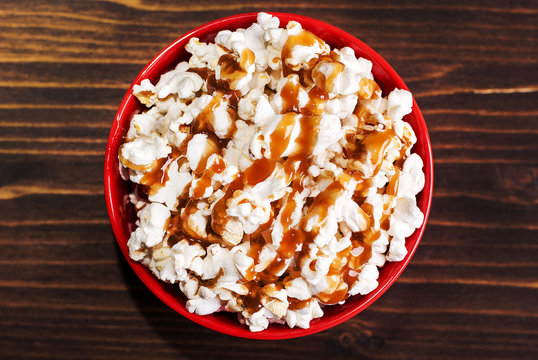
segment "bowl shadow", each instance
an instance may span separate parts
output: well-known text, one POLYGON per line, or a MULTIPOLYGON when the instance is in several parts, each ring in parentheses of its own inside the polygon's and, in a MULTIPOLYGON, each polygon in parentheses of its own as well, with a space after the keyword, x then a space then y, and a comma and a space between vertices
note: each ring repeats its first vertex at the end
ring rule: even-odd
POLYGON ((158 335, 168 349, 172 349, 176 356, 169 356, 175 358, 196 359, 200 358, 202 354, 205 359, 216 358, 220 359, 227 358, 237 358, 237 356, 226 355, 221 352, 211 355, 213 351, 220 348, 225 348, 234 352, 241 348, 243 353, 247 347, 255 350, 254 341, 223 334, 199 325, 175 312, 152 293, 135 274, 125 259, 120 249, 116 246, 115 251, 121 275, 129 293, 137 309, 153 332, 158 335))

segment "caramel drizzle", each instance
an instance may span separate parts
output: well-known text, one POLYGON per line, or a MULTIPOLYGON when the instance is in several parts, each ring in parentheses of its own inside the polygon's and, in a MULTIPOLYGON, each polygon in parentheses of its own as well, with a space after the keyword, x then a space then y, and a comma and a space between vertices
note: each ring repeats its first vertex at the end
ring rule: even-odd
POLYGON ((208 169, 206 170, 196 184, 195 188, 193 190, 192 199, 200 199, 204 194, 207 188, 211 186, 212 182, 212 178, 215 174, 219 174, 223 172, 225 168, 225 164, 223 158, 218 158, 216 162, 208 169))
MULTIPOLYGON (((185 206, 182 214, 174 213, 170 220, 166 237, 169 247, 185 238, 191 244, 198 243, 205 247, 218 239, 227 216, 226 212, 228 200, 232 198, 235 192, 247 186, 254 186, 270 177, 289 144, 296 116, 300 116, 300 134, 296 141, 297 149, 284 162, 284 169, 292 190, 280 211, 280 218, 284 231, 284 236, 277 251, 278 255, 263 272, 257 273, 253 270, 259 262, 260 253, 264 245, 271 241, 267 232, 272 222, 264 224, 261 230, 242 239, 251 243, 248 256, 254 259, 254 264, 247 272, 244 283, 250 291, 248 295, 240 297, 240 301, 248 312, 253 313, 261 309, 262 287, 276 282, 278 286, 300 276, 299 262, 307 255, 307 245, 313 241, 319 228, 309 232, 303 231, 304 221, 292 227, 292 215, 297 205, 293 195, 304 190, 311 155, 319 133, 319 124, 328 96, 327 89, 331 89, 337 76, 343 69, 334 52, 323 54, 309 63, 307 67, 295 71, 288 66, 286 60, 290 58, 292 48, 297 45, 311 46, 317 43, 324 44, 323 40, 304 30, 298 35, 288 37, 281 54, 283 76, 298 74, 299 84, 288 81, 281 91, 283 101, 282 112, 284 116, 270 139, 271 156, 256 161, 242 174, 225 188, 227 193, 215 204, 207 229, 208 239, 199 239, 181 224, 196 210, 197 201, 211 184, 211 177, 224 169, 219 161, 209 169, 204 170, 208 155, 202 159, 196 172, 202 175, 190 200, 183 198, 179 202, 185 206), (312 69, 323 60, 336 63, 332 73, 326 78, 312 79, 312 69), (299 91, 308 89, 309 101, 302 109, 299 104, 299 91), (286 267, 286 261, 293 258, 294 266, 289 267, 281 276, 276 276, 286 267)), ((349 288, 358 280, 358 273, 371 256, 373 242, 379 238, 380 232, 375 229, 371 205, 364 203, 366 191, 371 185, 369 181, 362 181, 360 173, 350 173, 356 180, 360 180, 353 198, 370 219, 368 230, 352 234, 352 246, 340 253, 330 266, 329 274, 331 291, 318 294, 317 299, 324 304, 334 304, 346 299, 349 288), (358 248, 364 249, 359 255, 353 256, 351 251, 358 248)), ((228 142, 217 138, 212 127, 214 120, 213 112, 223 101, 227 101, 228 110, 234 121, 241 94, 234 89, 238 81, 246 75, 246 69, 254 63, 254 53, 243 52, 239 62, 230 53, 222 55, 218 62, 221 70, 221 79, 217 80, 214 72, 206 68, 192 68, 188 70, 196 73, 204 79, 208 92, 215 95, 211 102, 190 125, 190 134, 205 132, 212 141, 217 154, 221 152, 228 142)), ((366 133, 362 140, 345 149, 348 158, 361 158, 369 150, 372 154, 372 161, 378 172, 394 130, 366 133)), ((185 148, 178 152, 176 148, 169 157, 158 160, 142 180, 146 193, 155 193, 168 179, 167 170, 171 162, 185 154, 185 148)), ((316 213, 321 220, 321 227, 326 220, 327 211, 344 189, 342 184, 336 180, 310 203, 309 213, 316 213)), ((358 97, 364 99, 377 96, 379 87, 375 81, 362 79, 358 97)), ((397 165, 397 172, 385 189, 385 193, 395 197, 398 186, 398 179, 402 163, 397 165)), ((312 299, 304 300, 289 298, 289 310, 297 310, 309 305, 312 299)), ((354 112, 362 122, 368 121, 368 113, 358 104, 354 112)), ((387 230, 389 213, 385 212, 381 220, 381 228, 387 230)), ((411 145, 407 143, 399 151, 403 155, 411 145)))

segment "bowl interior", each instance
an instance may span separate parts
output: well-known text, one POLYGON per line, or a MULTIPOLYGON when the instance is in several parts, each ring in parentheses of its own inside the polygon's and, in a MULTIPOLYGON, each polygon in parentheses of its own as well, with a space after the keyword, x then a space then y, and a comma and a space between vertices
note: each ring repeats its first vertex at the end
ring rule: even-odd
MULTIPOLYGON (((261 332, 253 333, 239 323, 235 314, 221 312, 205 316, 201 316, 187 312, 185 308, 185 299, 176 285, 171 285, 158 280, 146 267, 129 259, 127 244, 131 232, 135 227, 136 214, 133 207, 128 200, 129 184, 123 181, 119 175, 117 152, 129 125, 132 115, 141 111, 142 107, 132 93, 131 85, 122 102, 116 115, 107 144, 105 163, 105 193, 110 220, 118 243, 129 264, 146 286, 171 308, 199 324, 220 332, 236 336, 258 339, 278 339, 298 337, 321 331, 340 323, 362 311, 386 291, 401 273, 411 258, 422 236, 431 205, 433 174, 431 147, 425 122, 415 101, 412 113, 406 116, 405 120, 411 124, 417 136, 417 142, 413 149, 424 160, 425 187, 417 197, 417 204, 425 216, 424 224, 406 240, 408 254, 401 262, 389 263, 380 269, 379 286, 372 292, 364 296, 352 296, 342 305, 324 307, 324 316, 312 321, 309 329, 290 329, 285 325, 272 324, 268 329, 261 332)), ((353 36, 335 27, 317 20, 297 15, 281 13, 270 13, 279 18, 282 26, 293 20, 300 22, 305 29, 312 32, 324 40, 333 48, 348 46, 354 49, 357 55, 373 61, 372 73, 383 90, 384 95, 396 88, 407 89, 400 77, 377 53, 353 36)), ((217 20, 197 28, 178 39, 162 51, 146 66, 132 84, 140 84, 141 79, 149 78, 154 84, 163 73, 175 67, 179 61, 187 60, 189 56, 184 47, 191 37, 196 37, 205 42, 211 42, 219 31, 226 29, 233 30, 246 27, 256 21, 256 13, 248 13, 217 20)))

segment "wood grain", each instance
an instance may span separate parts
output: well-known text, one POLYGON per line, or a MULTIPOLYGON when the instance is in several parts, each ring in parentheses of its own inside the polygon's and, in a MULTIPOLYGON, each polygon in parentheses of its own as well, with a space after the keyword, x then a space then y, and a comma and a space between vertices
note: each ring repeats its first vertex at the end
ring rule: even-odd
POLYGON ((4 359, 127 359, 150 358, 175 359, 277 359, 538 359, 538 43, 538 7, 535 1, 424 2, 414 1, 302 1, 244 2, 217 0, 202 2, 106 0, 95 1, 7 0, 0 2, 0 244, 0 353, 4 359), (103 158, 109 129, 116 110, 128 86, 145 64, 162 48, 188 30, 214 19, 237 13, 263 10, 282 11, 312 16, 346 30, 372 46, 396 69, 417 98, 428 125, 434 153, 435 167, 434 199, 429 223, 415 256, 395 285, 366 311, 337 327, 309 337, 278 342, 237 339, 207 330, 177 315, 152 295, 135 276, 120 254, 108 221, 103 193, 103 158))

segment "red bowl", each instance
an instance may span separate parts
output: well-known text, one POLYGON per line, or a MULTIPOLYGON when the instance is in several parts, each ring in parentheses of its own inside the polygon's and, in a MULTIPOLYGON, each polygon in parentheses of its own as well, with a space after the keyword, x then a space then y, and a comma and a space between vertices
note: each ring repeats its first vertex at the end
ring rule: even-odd
MULTIPOLYGON (((364 296, 359 295, 351 297, 342 305, 324 307, 324 316, 312 321, 309 329, 289 328, 285 325, 271 324, 268 329, 260 332, 250 332, 247 327, 238 322, 236 314, 222 312, 204 316, 200 316, 189 312, 185 308, 186 299, 176 285, 168 284, 159 280, 144 266, 129 259, 127 242, 135 226, 136 214, 133 207, 128 201, 129 185, 121 179, 118 170, 118 149, 127 131, 132 115, 142 110, 142 106, 132 94, 132 86, 147 78, 154 83, 159 79, 160 75, 173 68, 179 62, 188 59, 189 55, 184 48, 191 37, 196 37, 205 42, 212 42, 219 30, 245 28, 256 21, 257 13, 246 13, 232 16, 210 22, 191 31, 179 38, 164 49, 148 64, 136 78, 124 97, 118 110, 111 129, 106 149, 104 178, 106 202, 111 224, 119 246, 127 261, 144 284, 167 305, 185 317, 205 327, 227 334, 240 337, 256 339, 283 339, 299 337, 315 333, 337 325, 359 313, 375 301, 395 282, 410 260, 415 251, 422 236, 429 213, 431 204, 433 183, 433 169, 431 145, 425 121, 415 101, 412 113, 406 116, 405 120, 410 123, 417 136, 417 142, 413 149, 424 161, 425 187, 417 197, 418 206, 424 214, 424 223, 406 240, 407 256, 400 262, 388 263, 380 269, 379 286, 372 292, 364 296)), ((285 13, 270 13, 279 18, 282 27, 292 20, 300 22, 303 28, 312 32, 324 40, 333 48, 352 47, 357 55, 370 60, 373 64, 372 73, 385 94, 396 88, 408 89, 399 76, 384 59, 364 43, 342 30, 320 21, 303 16, 285 13)))

